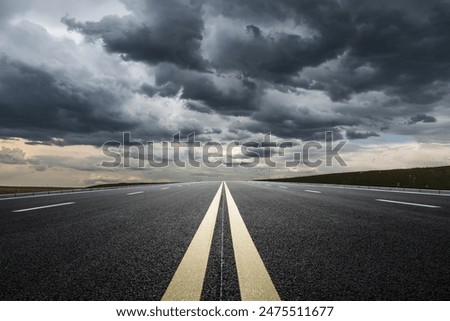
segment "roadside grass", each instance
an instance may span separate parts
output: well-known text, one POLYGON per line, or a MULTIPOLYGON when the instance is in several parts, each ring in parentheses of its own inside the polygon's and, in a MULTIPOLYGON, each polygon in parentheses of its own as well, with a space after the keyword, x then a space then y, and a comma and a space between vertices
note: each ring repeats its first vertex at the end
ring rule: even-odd
POLYGON ((379 170, 355 172, 329 174, 310 176, 286 178, 266 180, 268 181, 287 182, 309 183, 332 184, 352 185, 373 186, 395 187, 404 188, 427 189, 445 189, 450 190, 450 166, 445 166, 441 167, 419 168, 406 169, 384 170, 379 170))
POLYGON ((125 183, 107 184, 103 184, 85 187, 53 187, 31 186, 0 186, 0 194, 8 194, 31 193, 35 193, 44 192, 72 190, 83 189, 87 188, 91 189, 100 188, 107 188, 122 187, 140 185, 164 184, 170 184, 168 183, 157 182, 159 183, 125 183))
POLYGON ((72 190, 77 188, 65 187, 44 187, 22 186, 0 186, 0 194, 5 194, 26 193, 48 192, 58 190, 72 190))

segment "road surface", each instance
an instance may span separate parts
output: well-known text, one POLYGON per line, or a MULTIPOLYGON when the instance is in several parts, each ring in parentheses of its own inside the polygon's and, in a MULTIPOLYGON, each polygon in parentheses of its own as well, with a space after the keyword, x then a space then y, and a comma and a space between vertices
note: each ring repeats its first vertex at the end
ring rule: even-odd
POLYGON ((128 188, 5 198, 0 198, 0 300, 299 300, 450 300, 450 196, 422 193, 301 184, 268 182, 199 182, 193 183, 136 186, 128 188))

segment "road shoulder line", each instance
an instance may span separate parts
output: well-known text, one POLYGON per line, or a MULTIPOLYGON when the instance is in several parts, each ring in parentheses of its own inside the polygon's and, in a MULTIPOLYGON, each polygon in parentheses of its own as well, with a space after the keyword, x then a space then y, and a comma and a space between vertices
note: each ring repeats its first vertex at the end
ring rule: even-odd
POLYGON ((128 196, 131 196, 145 193, 143 191, 139 191, 137 192, 133 192, 125 194, 128 196))
POLYGON ((304 190, 305 192, 312 193, 321 194, 321 192, 320 191, 312 190, 304 190))
POLYGON ((67 203, 63 203, 47 205, 36 207, 23 209, 11 211, 14 213, 17 213, 31 211, 43 209, 58 207, 63 206, 72 205, 76 203, 74 202, 65 202, 67 203))
POLYGON ((418 206, 418 207, 435 208, 440 208, 440 206, 435 205, 423 204, 407 202, 391 200, 381 199, 376 199, 376 201, 390 203, 405 205, 418 206))

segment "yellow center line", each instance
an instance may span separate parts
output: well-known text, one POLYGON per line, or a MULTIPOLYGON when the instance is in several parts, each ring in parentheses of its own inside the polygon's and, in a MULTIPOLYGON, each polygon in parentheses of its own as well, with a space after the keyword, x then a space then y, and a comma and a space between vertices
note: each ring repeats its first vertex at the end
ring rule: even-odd
POLYGON ((222 192, 223 186, 222 182, 213 200, 189 246, 171 281, 162 298, 162 301, 196 301, 200 300, 205 276, 210 249, 222 192))
POLYGON ((249 233, 226 183, 224 183, 230 223, 232 239, 237 271, 241 297, 242 301, 276 301, 280 299, 275 287, 256 248, 249 233))

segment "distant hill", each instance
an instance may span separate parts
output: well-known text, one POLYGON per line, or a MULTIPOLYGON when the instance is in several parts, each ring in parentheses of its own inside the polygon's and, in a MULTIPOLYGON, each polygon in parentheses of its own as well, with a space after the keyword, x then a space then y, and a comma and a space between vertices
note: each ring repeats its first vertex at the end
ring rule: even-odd
POLYGON ((164 183, 162 182, 154 183, 150 183, 144 182, 142 183, 122 183, 102 184, 85 187, 54 187, 32 186, 0 186, 0 194, 7 194, 30 193, 38 193, 55 191, 74 190, 90 189, 101 188, 108 188, 121 187, 142 185, 163 184, 169 184, 173 182, 168 182, 164 183))
POLYGON ((157 183, 112 183, 108 184, 102 184, 94 185, 86 187, 87 188, 99 188, 116 187, 135 186, 140 185, 146 185, 159 184, 157 183))
POLYGON ((147 182, 131 183, 127 183, 124 182, 120 183, 116 183, 100 184, 86 187, 89 188, 101 188, 118 187, 133 186, 144 185, 148 185, 167 184, 172 184, 172 182, 151 182, 153 183, 147 182))
POLYGON ((444 166, 442 167, 421 168, 386 170, 378 170, 344 173, 328 174, 311 176, 276 179, 268 180, 268 181, 291 182, 311 183, 334 184, 352 185, 375 186, 426 189, 446 189, 450 190, 450 166, 444 166))

